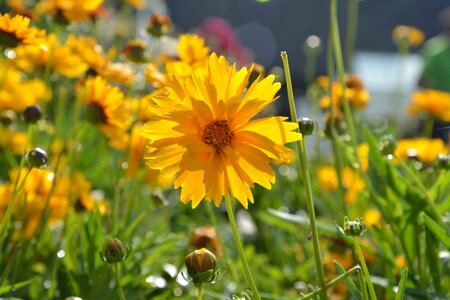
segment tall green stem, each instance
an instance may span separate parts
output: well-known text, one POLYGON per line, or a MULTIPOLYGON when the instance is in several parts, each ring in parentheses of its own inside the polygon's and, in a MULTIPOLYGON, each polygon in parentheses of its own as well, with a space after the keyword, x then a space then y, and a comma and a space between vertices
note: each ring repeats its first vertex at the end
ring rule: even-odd
POLYGON ((369 291, 370 297, 372 300, 376 300, 377 299, 375 291, 372 283, 370 278, 370 274, 367 266, 361 249, 358 241, 356 237, 354 235, 353 239, 355 247, 360 263, 361 264, 364 275, 369 291))
POLYGON ((203 291, 202 290, 202 284, 199 284, 197 287, 198 291, 197 300, 202 300, 203 291))
POLYGON ((368 300, 368 298, 366 284, 365 285, 363 274, 361 270, 359 270, 358 273, 358 279, 363 300, 368 300))
POLYGON ((348 132, 350 136, 352 145, 356 154, 357 143, 357 139, 352 114, 346 91, 346 86, 345 71, 343 61, 342 51, 341 47, 339 31, 337 13, 337 0, 330 0, 330 30, 331 38, 334 52, 335 56, 336 67, 338 72, 338 78, 342 86, 344 118, 346 123, 348 127, 348 132))
POLYGON ((359 14, 359 0, 349 0, 347 3, 348 7, 347 14, 347 24, 345 44, 345 66, 348 70, 352 70, 352 60, 355 50, 357 35, 357 31, 359 14))
POLYGON ((115 278, 117 286, 119 297, 120 300, 125 300, 124 292, 123 291, 120 283, 120 279, 118 267, 118 263, 114 263, 113 265, 115 276, 115 278))
POLYGON ((248 264, 245 255, 241 241, 239 235, 234 215, 234 210, 231 196, 227 195, 225 198, 226 207, 229 220, 235 242, 240 258, 245 274, 253 294, 253 299, 259 300, 261 299, 259 294, 248 264))
MULTIPOLYGON (((306 151, 306 145, 305 138, 303 138, 299 141, 297 141, 297 146, 298 156, 300 160, 300 166, 297 164, 299 168, 299 173, 302 173, 304 179, 305 185, 306 200, 307 208, 310 219, 315 260, 317 275, 317 280, 320 288, 324 287, 325 279, 319 242, 318 230, 317 229, 315 212, 313 200, 311 184, 309 174, 309 169, 306 151)), ((294 99, 288 57, 286 52, 282 52, 281 55, 285 72, 289 103, 292 121, 296 122, 297 116, 294 99)), ((320 299, 327 299, 326 290, 323 290, 320 294, 320 299)))

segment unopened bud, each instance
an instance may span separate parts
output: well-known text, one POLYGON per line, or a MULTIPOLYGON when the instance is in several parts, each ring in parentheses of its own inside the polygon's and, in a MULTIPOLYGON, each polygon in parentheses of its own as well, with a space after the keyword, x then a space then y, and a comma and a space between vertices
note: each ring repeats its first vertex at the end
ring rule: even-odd
POLYGON ((448 154, 439 154, 437 160, 437 166, 442 169, 447 170, 449 170, 450 168, 450 155, 448 154))
POLYGON ((149 34, 155 37, 160 37, 167 34, 169 31, 172 23, 170 17, 160 15, 152 14, 149 18, 149 22, 146 29, 149 34))
POLYGON ((26 155, 27 163, 30 168, 45 168, 47 165, 48 161, 48 157, 46 153, 43 149, 39 148, 34 148, 26 155))
POLYGON ((34 106, 29 106, 24 110, 23 115, 25 122, 32 124, 34 124, 38 122, 41 119, 42 115, 42 111, 40 107, 36 105, 32 105, 34 106))
POLYGON ((210 283, 215 280, 216 274, 216 267, 217 261, 215 255, 207 249, 203 248, 199 250, 196 250, 185 257, 185 263, 189 275, 193 280, 194 284, 196 285, 204 283, 210 283))
POLYGON ((103 261, 107 263, 117 263, 125 260, 128 256, 130 248, 118 239, 117 238, 113 238, 109 240, 108 240, 105 245, 104 244, 103 250, 100 254, 103 261))
POLYGON ((318 126, 317 122, 313 119, 305 117, 298 119, 298 124, 300 133, 305 136, 308 135, 312 135, 316 133, 318 128, 318 126))
POLYGON ((360 236, 364 235, 366 231, 366 227, 364 222, 362 218, 358 218, 354 221, 350 221, 346 215, 344 218, 344 227, 343 229, 339 227, 339 229, 343 235, 350 236, 360 236))

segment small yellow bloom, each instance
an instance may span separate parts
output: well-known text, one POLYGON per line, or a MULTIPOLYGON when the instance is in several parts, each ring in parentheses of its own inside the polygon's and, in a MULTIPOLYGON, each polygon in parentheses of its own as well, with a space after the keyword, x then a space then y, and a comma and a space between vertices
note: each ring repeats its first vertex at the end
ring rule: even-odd
POLYGON ((15 57, 13 60, 13 64, 18 68, 26 72, 41 71, 43 74, 48 66, 53 73, 60 74, 69 77, 79 77, 86 71, 88 67, 77 54, 72 51, 69 47, 61 45, 55 34, 49 34, 41 47, 28 46, 28 45, 17 47, 15 51, 15 57))
POLYGON ((392 36, 394 41, 399 47, 404 46, 410 48, 414 48, 419 46, 425 41, 425 37, 424 32, 413 26, 398 25, 393 29, 392 36))
POLYGON ((437 158, 439 154, 444 154, 448 153, 448 149, 445 145, 443 141, 440 139, 414 138, 416 139, 404 139, 398 140, 397 145, 395 152, 395 156, 397 156, 403 159, 407 159, 412 156, 416 157, 420 162, 430 164, 434 163, 437 158))
MULTIPOLYGON (((370 99, 369 95, 362 82, 356 75, 348 74, 346 77, 346 88, 345 86, 346 96, 350 105, 354 108, 358 109, 362 109, 366 108, 368 104, 370 99)), ((329 107, 333 103, 337 109, 342 110, 344 98, 343 94, 344 90, 340 82, 334 82, 332 86, 332 96, 325 96, 320 100, 319 104, 321 108, 325 109, 329 107)))
POLYGON ((214 200, 216 206, 220 206, 223 197, 229 194, 236 199, 247 209, 249 201, 253 203, 253 196, 250 189, 256 183, 268 189, 275 181, 275 174, 270 165, 271 159, 281 159, 285 152, 291 151, 283 144, 301 139, 301 135, 293 131, 299 126, 295 123, 285 122, 286 117, 270 117, 258 119, 251 119, 263 109, 276 100, 275 95, 282 85, 274 82, 274 75, 258 79, 247 89, 247 85, 251 70, 244 68, 237 71, 235 65, 229 66, 225 58, 212 54, 209 60, 209 68, 206 76, 195 72, 183 81, 175 76, 171 78, 172 82, 167 89, 168 95, 154 97, 155 109, 161 111, 161 117, 146 123, 141 134, 150 141, 146 158, 149 168, 161 170, 163 176, 174 176, 174 186, 181 189, 181 201, 185 203, 191 201, 194 209, 205 196, 208 201, 214 200))
MULTIPOLYGON (((347 167, 342 169, 342 182, 345 192, 345 201, 350 204, 356 202, 360 194, 365 188, 365 181, 358 175, 357 171, 347 167)), ((339 183, 336 170, 333 166, 321 166, 318 171, 318 178, 321 189, 328 192, 332 192, 337 190, 339 186, 339 183)))
POLYGON ((378 225, 381 219, 381 213, 376 209, 370 209, 366 211, 363 218, 366 225, 369 228, 375 225, 378 225))
POLYGON ((86 104, 86 115, 88 120, 93 124, 97 124, 112 143, 120 149, 125 149, 127 138, 126 131, 131 123, 131 116, 130 109, 127 102, 125 100, 125 96, 119 89, 108 84, 106 80, 99 76, 88 78, 84 84, 83 88, 78 90, 79 99, 86 104))
POLYGON ((29 18, 19 15, 17 15, 12 18, 7 14, 0 14, 0 45, 7 48, 13 48, 19 45, 23 44, 40 45, 42 42, 45 35, 45 32, 29 26, 30 22, 29 18))
POLYGON ((445 92, 437 90, 429 89, 417 91, 412 94, 412 102, 407 110, 411 114, 416 114, 420 112, 427 112, 431 115, 445 122, 450 122, 450 93, 445 92))
POLYGON ((77 22, 89 20, 100 8, 104 0, 40 0, 36 6, 36 10, 38 15, 42 15, 49 14, 55 16, 62 15, 66 21, 72 21, 77 22))
POLYGON ((23 153, 24 152, 27 141, 27 134, 23 132, 12 131, 7 129, 8 128, 1 128, 0 126, 0 149, 5 148, 6 148, 14 154, 19 155, 23 153))

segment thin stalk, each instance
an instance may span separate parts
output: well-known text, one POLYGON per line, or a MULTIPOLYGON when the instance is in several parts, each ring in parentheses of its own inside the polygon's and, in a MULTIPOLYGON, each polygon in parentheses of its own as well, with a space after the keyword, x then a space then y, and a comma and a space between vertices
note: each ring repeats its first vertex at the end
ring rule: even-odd
POLYGON ((203 291, 202 290, 202 284, 200 284, 196 287, 198 288, 197 300, 202 300, 203 291))
POLYGON ((359 14, 359 0, 349 0, 347 3, 348 7, 347 8, 347 26, 346 30, 345 49, 345 66, 347 70, 351 70, 352 66, 351 62, 355 51, 356 45, 357 33, 359 14))
POLYGON ((120 300, 125 300, 124 292, 123 291, 120 283, 120 279, 118 267, 118 263, 114 263, 113 266, 114 268, 115 278, 117 286, 119 297, 120 300))
POLYGON ((370 274, 367 266, 361 249, 358 241, 356 237, 354 236, 353 235, 353 239, 355 247, 360 263, 361 264, 364 275, 369 291, 370 297, 372 300, 376 300, 377 299, 375 291, 373 285, 371 281, 370 274))
POLYGON ((261 299, 259 294, 255 283, 253 278, 247 261, 245 255, 238 231, 234 215, 234 210, 231 196, 227 195, 225 198, 226 207, 229 220, 235 242, 245 274, 253 294, 253 299, 259 300, 261 299))
POLYGON ((420 277, 419 280, 419 288, 426 288, 429 278, 426 271, 427 267, 426 256, 426 234, 423 221, 419 216, 417 219, 414 223, 414 227, 415 235, 417 239, 416 247, 416 251, 418 260, 418 272, 420 277))
MULTIPOLYGON (((305 138, 303 138, 299 141, 297 141, 297 150, 300 161, 300 167, 297 163, 298 171, 303 174, 305 184, 306 202, 310 221, 314 251, 315 261, 317 273, 317 279, 319 287, 323 287, 325 283, 324 271, 321 254, 315 212, 311 184, 310 180, 305 138)), ((294 99, 290 72, 287 53, 282 51, 281 55, 285 72, 289 103, 292 121, 296 122, 297 116, 294 99)), ((320 299, 327 299, 326 290, 323 290, 320 294, 320 299)))
POLYGON ((344 68, 342 52, 339 31, 337 13, 337 0, 330 0, 330 25, 332 45, 334 50, 336 66, 338 74, 338 78, 342 86, 343 104, 344 115, 345 121, 348 127, 348 132, 350 136, 351 140, 351 144, 353 147, 356 154, 357 147, 357 138, 353 120, 352 113, 346 91, 345 69, 344 68))
POLYGON ((360 274, 360 268, 359 266, 355 266, 353 267, 324 285, 324 286, 313 292, 308 294, 301 298, 303 300, 311 299, 312 298, 319 294, 323 291, 325 291, 330 288, 334 286, 356 272, 360 274))
MULTIPOLYGON (((336 171, 338 182, 338 194, 341 205, 342 206, 343 216, 348 215, 347 206, 345 202, 344 191, 344 187, 342 177, 342 169, 343 163, 341 150, 337 141, 338 137, 335 128, 335 116, 336 114, 334 105, 330 105, 330 131, 332 139, 332 147, 335 159, 336 171)), ((328 41, 327 60, 327 72, 329 79, 328 94, 331 100, 332 94, 333 70, 334 61, 333 56, 333 51, 331 39, 329 37, 328 41)))
POLYGON ((424 138, 432 138, 433 133, 434 121, 434 117, 430 115, 429 115, 425 121, 423 127, 423 132, 422 134, 424 138))
POLYGON ((358 272, 358 279, 363 300, 368 300, 367 289, 365 284, 363 275, 360 269, 358 272))

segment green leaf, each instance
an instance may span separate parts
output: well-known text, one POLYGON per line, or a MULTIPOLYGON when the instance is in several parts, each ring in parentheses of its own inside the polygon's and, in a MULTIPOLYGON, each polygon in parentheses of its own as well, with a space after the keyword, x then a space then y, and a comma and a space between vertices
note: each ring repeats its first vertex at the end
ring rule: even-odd
POLYGON ((423 213, 423 218, 426 225, 431 232, 448 248, 450 248, 450 237, 446 230, 443 228, 431 218, 427 215, 423 213))
POLYGON ((34 279, 29 279, 31 280, 24 281, 17 283, 1 287, 0 288, 0 295, 2 295, 15 290, 19 289, 28 285, 34 281, 34 279))
POLYGON ((404 292, 406 287, 406 283, 408 275, 408 268, 405 268, 402 272, 401 278, 399 283, 397 292, 395 300, 402 300, 404 297, 404 292))

